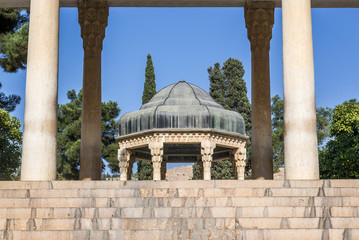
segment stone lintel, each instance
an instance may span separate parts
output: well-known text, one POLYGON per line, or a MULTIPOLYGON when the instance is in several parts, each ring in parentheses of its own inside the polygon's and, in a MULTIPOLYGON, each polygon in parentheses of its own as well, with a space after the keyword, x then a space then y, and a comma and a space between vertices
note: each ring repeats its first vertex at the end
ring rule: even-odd
POLYGON ((128 135, 116 139, 120 148, 125 147, 129 149, 133 149, 149 145, 152 142, 156 142, 160 141, 164 143, 200 143, 205 140, 213 141, 217 146, 222 146, 231 148, 235 149, 240 147, 246 144, 247 138, 243 137, 236 137, 228 135, 216 133, 208 132, 201 132, 197 133, 191 132, 168 132, 158 133, 150 132, 146 134, 137 135, 137 134, 132 136, 128 135))
MULTIPOLYGON (((130 0, 108 0, 109 7, 244 7, 246 0, 174 0, 130 0)), ((312 0, 312 8, 359 8, 359 1, 355 0, 312 0)), ((30 7, 30 0, 0 0, 0 8, 19 7, 30 7)), ((60 7, 77 7, 77 0, 60 0, 60 7)), ((280 8, 281 6, 281 0, 275 0, 275 7, 280 8)))

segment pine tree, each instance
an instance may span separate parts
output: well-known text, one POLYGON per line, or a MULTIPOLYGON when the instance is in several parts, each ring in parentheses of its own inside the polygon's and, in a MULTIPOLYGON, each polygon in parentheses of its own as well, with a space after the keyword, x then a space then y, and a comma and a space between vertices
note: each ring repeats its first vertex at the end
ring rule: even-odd
MULTIPOLYGON (((156 89, 155 76, 154 69, 151 56, 149 53, 147 57, 147 62, 145 72, 145 78, 143 94, 142 99, 142 104, 145 104, 150 101, 150 100, 156 93, 156 89)), ((153 178, 153 167, 151 162, 141 161, 137 161, 138 180, 152 180, 153 178)))
POLYGON ((9 8, 0 9, 0 64, 6 72, 15 72, 19 69, 25 69, 27 57, 27 47, 29 26, 28 22, 29 18, 28 12, 21 9, 9 8))
MULTIPOLYGON (((79 176, 80 155, 81 135, 81 123, 82 101, 82 89, 77 95, 75 90, 68 91, 67 96, 70 102, 59 106, 58 113, 57 155, 57 167, 58 179, 76 180, 79 176)), ((109 162, 109 167, 113 173, 119 172, 117 156, 117 151, 118 147, 115 140, 115 136, 117 132, 118 121, 114 120, 119 116, 120 110, 116 102, 109 101, 109 102, 102 103, 101 124, 102 134, 101 141, 102 139, 102 147, 101 152, 102 158, 109 162)))

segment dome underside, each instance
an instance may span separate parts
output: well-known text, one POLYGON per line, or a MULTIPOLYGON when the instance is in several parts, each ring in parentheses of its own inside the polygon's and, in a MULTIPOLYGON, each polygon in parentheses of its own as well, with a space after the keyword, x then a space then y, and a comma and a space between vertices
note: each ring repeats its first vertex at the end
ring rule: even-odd
POLYGON ((166 87, 157 93, 148 103, 143 105, 139 111, 127 113, 120 118, 119 133, 120 136, 152 129, 212 129, 234 133, 245 134, 244 120, 240 114, 236 112, 226 110, 212 99, 210 95, 200 88, 191 84, 182 81, 166 87))

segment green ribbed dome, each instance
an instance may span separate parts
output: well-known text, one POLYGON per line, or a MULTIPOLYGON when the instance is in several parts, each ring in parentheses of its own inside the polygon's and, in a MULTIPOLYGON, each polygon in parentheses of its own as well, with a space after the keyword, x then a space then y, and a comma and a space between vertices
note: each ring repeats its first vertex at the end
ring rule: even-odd
POLYGON ((220 131, 235 133, 245 135, 245 127, 243 117, 237 112, 226 110, 220 105, 214 101, 208 93, 199 87, 184 81, 179 82, 168 86, 159 91, 149 102, 145 104, 137 111, 124 114, 120 119, 119 130, 119 135, 121 136, 153 129, 212 129, 220 131))

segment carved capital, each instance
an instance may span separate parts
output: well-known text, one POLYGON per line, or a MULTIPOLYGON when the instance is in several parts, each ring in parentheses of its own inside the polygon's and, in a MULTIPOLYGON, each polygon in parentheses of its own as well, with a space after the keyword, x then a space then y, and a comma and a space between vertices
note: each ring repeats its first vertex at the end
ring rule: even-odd
POLYGON ((120 148, 118 151, 118 157, 120 172, 120 179, 123 180, 127 180, 128 176, 128 169, 130 164, 132 152, 131 150, 124 148, 120 148))
POLYGON ((201 151, 203 166, 203 168, 207 168, 211 166, 211 164, 213 157, 213 152, 216 146, 215 142, 209 141, 202 141, 201 144, 201 151))
POLYGON ((240 147, 240 148, 232 150, 232 152, 231 153, 234 164, 234 166, 236 170, 236 175, 239 180, 244 180, 244 175, 246 163, 246 151, 245 144, 240 147))
POLYGON ((245 5, 245 18, 246 26, 248 34, 248 38, 251 44, 251 49, 253 57, 265 57, 269 54, 270 40, 272 37, 272 29, 274 22, 274 12, 275 2, 263 1, 247 1, 245 5))
POLYGON ((154 170, 155 169, 160 169, 163 157, 163 142, 159 142, 155 141, 154 142, 150 142, 148 146, 151 151, 152 161, 154 170))
POLYGON ((85 51, 89 56, 100 57, 103 45, 103 40, 105 36, 105 29, 107 26, 108 22, 109 8, 106 0, 78 0, 77 5, 78 5, 79 19, 79 23, 81 27, 81 36, 83 39, 83 47, 85 51))

